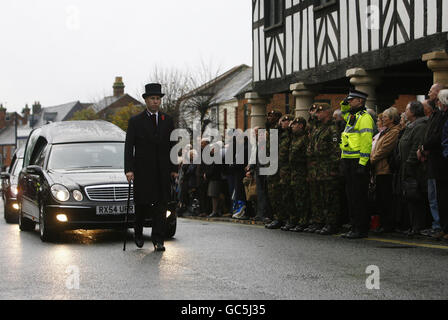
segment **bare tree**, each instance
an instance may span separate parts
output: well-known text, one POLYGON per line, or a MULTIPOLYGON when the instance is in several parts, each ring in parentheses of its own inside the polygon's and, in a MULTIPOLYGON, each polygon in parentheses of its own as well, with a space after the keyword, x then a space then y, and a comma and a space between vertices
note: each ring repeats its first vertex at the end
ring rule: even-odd
POLYGON ((193 89, 184 95, 179 99, 178 103, 183 115, 180 125, 185 128, 192 128, 195 121, 199 121, 201 128, 201 133, 203 133, 208 125, 212 122, 212 120, 209 115, 209 111, 214 105, 214 98, 220 87, 216 85, 219 81, 220 77, 218 77, 219 72, 219 68, 214 69, 209 62, 208 65, 202 61, 200 65, 192 74, 191 80, 193 89))
MULTIPOLYGON (((151 71, 146 83, 156 82, 162 85, 165 96, 162 102, 162 110, 172 116, 179 127, 188 128, 192 128, 193 119, 200 119, 202 124, 210 107, 213 94, 212 89, 205 92, 197 89, 203 87, 203 83, 209 83, 211 79, 216 78, 218 71, 214 72, 212 66, 202 62, 196 70, 191 71, 187 69, 171 68, 164 69, 155 66, 151 71)), ((141 91, 137 94, 141 95, 141 91)))

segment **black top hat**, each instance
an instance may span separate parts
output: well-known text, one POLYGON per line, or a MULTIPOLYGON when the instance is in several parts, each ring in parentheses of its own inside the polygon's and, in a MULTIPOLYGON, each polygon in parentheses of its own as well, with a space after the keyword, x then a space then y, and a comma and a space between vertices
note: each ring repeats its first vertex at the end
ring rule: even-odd
POLYGON ((162 96, 166 95, 161 92, 161 84, 155 83, 150 83, 145 86, 145 93, 142 95, 143 99, 146 99, 146 97, 151 96, 157 96, 164 97, 162 96))

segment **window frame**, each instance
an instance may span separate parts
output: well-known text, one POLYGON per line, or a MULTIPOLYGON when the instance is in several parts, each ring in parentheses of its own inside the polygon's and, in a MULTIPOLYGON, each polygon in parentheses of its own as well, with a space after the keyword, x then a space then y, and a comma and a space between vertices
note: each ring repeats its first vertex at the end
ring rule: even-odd
POLYGON ((285 12, 285 0, 265 0, 264 3, 264 31, 267 32, 272 31, 270 30, 275 30, 284 26, 285 12), (270 8, 271 1, 278 1, 279 3, 279 12, 274 12, 274 17, 278 14, 280 14, 280 21, 276 23, 275 22, 271 24, 270 18, 271 12, 270 8))
POLYGON ((315 0, 315 4, 314 9, 315 12, 321 10, 322 10, 335 5, 338 3, 338 0, 323 0, 327 2, 323 3, 322 4, 322 0, 315 0))

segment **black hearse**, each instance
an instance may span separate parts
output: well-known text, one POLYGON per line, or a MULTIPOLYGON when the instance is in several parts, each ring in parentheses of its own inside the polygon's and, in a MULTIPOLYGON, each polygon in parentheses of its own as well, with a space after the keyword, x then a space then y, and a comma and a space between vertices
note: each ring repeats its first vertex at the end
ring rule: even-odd
POLYGON ((19 206, 17 199, 18 191, 17 182, 18 184, 18 177, 22 167, 24 151, 24 147, 20 147, 20 148, 16 150, 11 160, 11 164, 8 171, 1 173, 2 185, 2 197, 4 204, 4 218, 7 223, 11 223, 16 222, 18 218, 19 206))
MULTIPOLYGON (((48 124, 32 131, 27 142, 24 155, 23 168, 19 176, 18 197, 20 205, 19 226, 21 231, 32 231, 38 223, 42 241, 48 241, 59 231, 78 229, 123 229, 128 193, 128 185, 124 172, 124 152, 125 132, 111 123, 103 121, 67 121, 48 124)), ((174 209, 167 211, 167 238, 175 235, 177 218, 174 209)), ((130 214, 128 227, 132 227, 135 214, 130 214)), ((148 227, 152 225, 149 218, 144 224, 148 227)), ((129 212, 135 211, 132 204, 129 212)))

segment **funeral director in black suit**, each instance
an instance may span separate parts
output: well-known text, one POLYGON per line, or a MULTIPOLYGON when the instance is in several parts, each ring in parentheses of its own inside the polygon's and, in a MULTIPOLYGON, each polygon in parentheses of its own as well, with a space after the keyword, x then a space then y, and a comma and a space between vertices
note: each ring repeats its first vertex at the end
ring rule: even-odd
POLYGON ((125 173, 129 182, 133 181, 135 212, 135 243, 140 248, 144 246, 143 233, 144 220, 148 216, 152 216, 152 231, 151 238, 156 251, 165 251, 164 240, 166 225, 166 216, 167 206, 170 196, 170 176, 175 176, 178 167, 170 162, 170 150, 173 144, 169 140, 174 127, 173 119, 168 115, 159 111, 161 100, 164 95, 161 91, 161 85, 153 83, 145 86, 145 91, 143 95, 146 105, 146 110, 130 119, 127 130, 125 146, 125 173))

